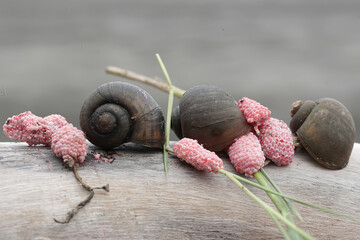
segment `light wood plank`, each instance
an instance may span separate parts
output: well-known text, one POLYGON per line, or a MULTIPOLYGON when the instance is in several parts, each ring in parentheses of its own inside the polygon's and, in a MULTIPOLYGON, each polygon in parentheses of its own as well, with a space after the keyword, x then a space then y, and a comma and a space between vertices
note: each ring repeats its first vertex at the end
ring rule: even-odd
MULTIPOLYGON (((268 215, 231 182, 222 175, 197 171, 190 166, 174 157, 170 157, 168 176, 164 175, 161 151, 129 144, 114 151, 113 155, 116 159, 112 164, 96 160, 90 153, 78 172, 88 184, 94 187, 109 183, 111 188, 109 193, 98 190, 90 203, 84 208, 66 225, 55 223, 52 218, 63 219, 66 213, 89 194, 76 181, 71 171, 64 168, 60 160, 46 147, 29 147, 23 143, 0 143, 0 231, 1 239, 79 239, 97 238, 120 239, 278 239, 282 237, 268 215)), ((280 186, 284 193, 306 201, 334 209, 360 218, 360 211, 358 205, 360 194, 360 144, 355 144, 349 165, 345 169, 336 171, 324 169, 316 163, 301 149, 297 150, 294 163, 287 167, 266 166, 265 169, 274 181, 280 186)), ((357 239, 360 234, 360 227, 358 223, 311 209, 302 205, 294 204, 303 216, 304 221, 296 223, 318 239, 357 239)), ((269 204, 271 202, 262 191, 250 188, 269 204)), ((226 156, 222 155, 226 170, 234 171, 226 156)), ((104 152, 91 146, 89 151, 104 152)))

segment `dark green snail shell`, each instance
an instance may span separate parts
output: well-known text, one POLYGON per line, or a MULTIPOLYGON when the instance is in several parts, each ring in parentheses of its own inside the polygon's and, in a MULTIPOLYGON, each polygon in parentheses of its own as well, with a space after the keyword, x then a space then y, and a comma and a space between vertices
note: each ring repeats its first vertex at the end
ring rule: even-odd
POLYGON ((212 86, 196 86, 188 90, 187 90, 180 100, 179 107, 180 105, 180 119, 182 136, 195 139, 207 149, 213 151, 221 151, 230 145, 236 138, 249 132, 251 127, 246 121, 237 104, 234 98, 222 89, 212 86))
POLYGON ((171 117, 171 128, 174 132, 176 136, 180 139, 183 138, 182 130, 181 127, 180 112, 180 108, 178 105, 173 111, 171 117))
POLYGON ((313 107, 308 108, 304 108, 308 114, 307 118, 302 112, 302 106, 293 114, 293 118, 290 123, 290 126, 293 127, 292 131, 296 133, 302 145, 313 158, 322 165, 330 169, 342 169, 348 164, 355 140, 355 134, 356 130, 354 121, 350 112, 343 104, 336 100, 331 98, 322 98, 314 102, 313 107), (303 122, 302 124, 296 123, 300 118, 303 122), (294 126, 298 126, 297 130, 294 126), (302 117, 297 116, 302 115, 302 117))
POLYGON ((293 103, 292 108, 290 114, 292 118, 291 122, 290 123, 290 128, 294 134, 296 132, 301 126, 311 112, 315 105, 315 101, 309 100, 305 100, 307 101, 298 101, 293 103), (301 111, 298 110, 301 108, 301 111))
POLYGON ((89 141, 95 145, 102 148, 109 149, 116 147, 126 142, 131 142, 151 147, 162 148, 165 141, 165 120, 161 109, 151 95, 142 89, 132 84, 121 82, 110 82, 100 86, 85 100, 80 113, 80 123, 81 127, 89 141))

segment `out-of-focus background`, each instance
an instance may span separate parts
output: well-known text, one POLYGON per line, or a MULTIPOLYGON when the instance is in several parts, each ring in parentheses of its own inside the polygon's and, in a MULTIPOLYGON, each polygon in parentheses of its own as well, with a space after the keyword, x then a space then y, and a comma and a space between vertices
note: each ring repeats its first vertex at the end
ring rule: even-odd
MULTIPOLYGON (((105 74, 105 66, 112 65, 132 70, 146 75, 164 78, 154 54, 160 52, 174 84, 185 89, 202 84, 211 84, 222 88, 238 99, 244 96, 255 99, 270 109, 273 116, 289 122, 289 109, 292 102, 299 99, 315 99, 327 96, 340 100, 352 112, 356 125, 360 128, 359 92, 360 84, 360 1, 353 0, 293 1, 277 0, 273 1, 235 0, 231 1, 201 0, 162 1, 158 0, 77 0, 50 1, 46 0, 2 0, 0 4, 0 123, 4 123, 8 117, 29 110, 40 117, 55 113, 65 116, 68 121, 79 127, 79 112, 85 98, 99 85, 110 81, 127 80, 105 74)), ((154 96, 165 113, 167 104, 167 94, 146 85, 135 83, 154 96)), ((9 141, 1 130, 0 141, 9 141)), ((359 132, 355 141, 360 141, 359 132)))

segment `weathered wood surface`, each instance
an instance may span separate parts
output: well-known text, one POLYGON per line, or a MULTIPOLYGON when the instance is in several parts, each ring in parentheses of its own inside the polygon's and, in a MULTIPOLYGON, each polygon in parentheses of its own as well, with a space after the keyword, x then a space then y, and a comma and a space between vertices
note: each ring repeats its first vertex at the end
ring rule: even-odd
MULTIPOLYGON (((60 160, 46 147, 29 147, 23 143, 0 143, 0 239, 149 239, 282 239, 281 235, 265 212, 260 208, 223 175, 198 171, 174 157, 170 157, 168 176, 164 175, 161 151, 148 149, 132 145, 118 149, 114 155, 116 159, 112 164, 94 159, 93 155, 88 155, 86 162, 79 169, 80 174, 86 182, 92 186, 99 186, 109 182, 110 186, 109 194, 98 189, 91 202, 76 215, 69 224, 61 224, 54 222, 53 218, 63 219, 66 213, 89 194, 76 181, 71 171, 64 168, 60 160)), ((355 144, 349 165, 344 170, 334 171, 325 169, 313 162, 303 150, 297 150, 293 165, 286 167, 266 166, 265 170, 281 188, 287 194, 306 201, 360 217, 359 201, 360 197, 360 144, 355 144)), ((343 218, 320 212, 298 204, 294 204, 303 216, 304 221, 296 223, 318 239, 358 239, 360 234, 360 224, 343 218)), ((269 198, 262 191, 250 188, 263 199, 270 204, 269 198)), ((234 171, 228 159, 224 156, 225 169, 234 171)), ((103 152, 92 146, 89 151, 103 152)))

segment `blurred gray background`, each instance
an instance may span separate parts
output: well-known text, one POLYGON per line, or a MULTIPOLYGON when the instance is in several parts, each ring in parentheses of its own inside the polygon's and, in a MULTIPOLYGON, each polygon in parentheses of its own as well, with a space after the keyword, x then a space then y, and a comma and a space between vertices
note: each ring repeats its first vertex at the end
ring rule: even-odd
MULTIPOLYGON (((146 75, 164 78, 154 54, 160 52, 174 84, 185 89, 195 85, 210 84, 223 88, 238 99, 244 96, 255 99, 270 109, 273 116, 289 122, 289 109, 292 102, 299 99, 315 99, 326 96, 338 99, 350 110, 359 129, 360 117, 359 105, 360 71, 360 1, 340 0, 265 1, 247 0, 222 1, 208 0, 204 1, 190 0, 175 1, 141 0, 63 0, 59 1, 39 0, 0 0, 0 123, 4 123, 8 117, 29 110, 40 117, 55 113, 65 116, 68 121, 79 127, 79 112, 85 98, 99 85, 110 81, 125 80, 105 73, 105 66, 112 65, 132 70, 146 75)), ((151 94, 166 113, 167 94, 148 86, 135 83, 151 94)), ((0 141, 9 141, 1 130, 0 141)), ((359 132, 355 141, 360 141, 359 132)))

